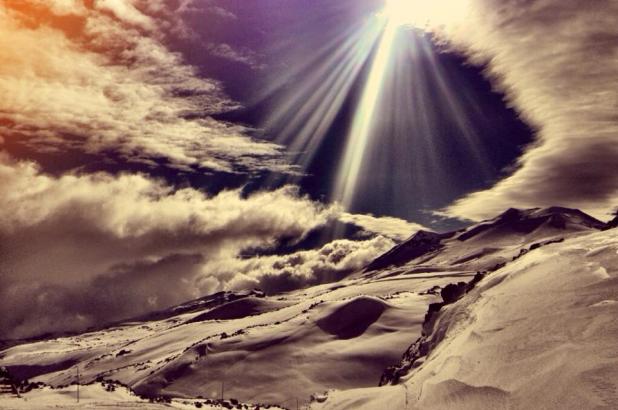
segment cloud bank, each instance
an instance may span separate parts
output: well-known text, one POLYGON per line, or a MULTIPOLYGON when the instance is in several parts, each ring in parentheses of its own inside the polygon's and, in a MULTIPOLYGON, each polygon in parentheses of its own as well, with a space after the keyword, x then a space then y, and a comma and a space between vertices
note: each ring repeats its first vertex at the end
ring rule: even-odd
POLYGON ((276 191, 256 193, 244 199, 238 191, 225 191, 213 197, 191 188, 175 190, 161 182, 140 175, 74 174, 52 177, 41 173, 33 163, 16 162, 3 154, 0 158, 0 284, 0 308, 4 313, 0 319, 0 332, 5 336, 23 336, 43 331, 64 329, 63 324, 70 324, 73 329, 164 307, 229 287, 234 277, 206 267, 216 261, 233 261, 244 250, 274 247, 280 237, 302 239, 313 229, 323 225, 337 216, 338 208, 321 205, 299 195, 295 187, 286 187, 276 191))
POLYGON ((338 280, 360 269, 395 245, 397 239, 413 233, 403 231, 417 226, 398 219, 346 214, 336 205, 326 206, 299 195, 298 188, 290 186, 245 197, 238 190, 224 191, 212 197, 192 188, 175 189, 161 181, 137 174, 66 174, 56 177, 43 174, 35 163, 15 160, 0 152, 0 311, 0 333, 5 338, 21 338, 51 332, 80 330, 160 309, 221 290, 237 290, 258 287, 270 293, 285 291, 338 280), (360 241, 336 240, 317 249, 297 252, 287 255, 242 257, 243 251, 275 248, 281 239, 301 241, 312 231, 336 220, 355 224, 374 237, 360 241))
POLYGON ((487 64, 487 73, 497 88, 506 93, 508 100, 537 131, 537 140, 518 161, 514 172, 489 189, 471 194, 457 201, 445 210, 447 215, 475 220, 490 217, 509 207, 527 207, 561 205, 579 208, 603 219, 618 203, 618 61, 618 3, 611 0, 596 0, 585 2, 574 0, 470 0, 470 12, 464 23, 447 32, 447 39, 452 46, 469 55, 474 63, 487 64))
POLYGON ((244 260, 240 259, 219 260, 204 266, 205 271, 216 272, 216 275, 207 275, 202 278, 207 281, 211 281, 215 278, 227 281, 227 288, 233 290, 256 288, 261 289, 268 293, 278 293, 320 284, 338 281, 351 273, 362 269, 377 257, 389 250, 397 243, 392 240, 381 235, 365 241, 337 240, 331 242, 318 249, 298 252, 280 256, 263 256, 244 260))

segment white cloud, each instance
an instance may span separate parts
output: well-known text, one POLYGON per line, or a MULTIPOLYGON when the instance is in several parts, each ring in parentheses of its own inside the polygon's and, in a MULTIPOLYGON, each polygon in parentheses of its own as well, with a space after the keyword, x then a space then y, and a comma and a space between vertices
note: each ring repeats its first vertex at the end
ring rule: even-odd
POLYGON ((207 50, 213 55, 228 60, 239 63, 244 64, 253 69, 258 70, 264 69, 265 65, 260 63, 258 57, 255 52, 245 48, 239 49, 235 48, 228 44, 224 43, 218 44, 211 43, 207 45, 207 50))
POLYGON ((94 3, 96 9, 109 11, 113 13, 115 17, 129 24, 138 26, 142 28, 151 30, 155 28, 156 25, 152 18, 142 13, 137 9, 135 7, 130 0, 95 0, 94 3))
POLYGON ((232 12, 221 7, 215 6, 209 6, 206 10, 208 13, 213 14, 220 18, 227 20, 231 20, 233 21, 238 19, 238 17, 233 13, 232 12))
MULTIPOLYGON (((96 2, 98 6, 113 11, 113 17, 92 8, 84 14, 84 29, 78 34, 70 34, 42 20, 35 27, 24 25, 33 17, 0 5, 0 60, 8 62, 0 67, 0 93, 4 96, 0 103, 0 132, 6 138, 19 138, 34 148, 46 150, 72 147, 92 153, 115 151, 129 160, 140 161, 151 158, 166 158, 172 166, 185 170, 201 168, 230 172, 249 172, 259 170, 291 171, 291 167, 280 159, 281 146, 256 141, 247 136, 244 128, 212 120, 208 115, 224 111, 236 106, 222 92, 217 82, 199 77, 194 68, 183 63, 181 56, 170 51, 161 41, 162 34, 153 22, 153 35, 144 34, 126 21, 156 21, 125 0, 96 2)), ((59 4, 49 12, 58 11, 59 4)), ((59 9, 66 11, 67 3, 59 9)))
POLYGON ((344 213, 340 216, 339 220, 345 223, 353 224, 363 229, 364 231, 378 234, 397 241, 403 241, 419 230, 428 230, 421 225, 393 217, 376 217, 372 215, 364 214, 356 214, 344 213))
MULTIPOLYGON (((0 309, 11 314, 0 317, 0 328, 4 335, 22 336, 34 331, 63 330, 60 324, 44 313, 48 299, 54 299, 64 314, 57 317, 60 322, 79 313, 90 324, 131 315, 181 302, 215 290, 212 286, 225 286, 226 280, 204 281, 204 265, 219 260, 233 260, 245 249, 271 248, 281 237, 301 239, 311 230, 327 223, 338 215, 339 209, 321 205, 298 195, 297 188, 287 187, 271 192, 260 192, 243 199, 239 191, 226 191, 212 197, 190 188, 175 190, 165 184, 140 175, 70 174, 54 177, 42 174, 33 163, 16 162, 3 154, 0 158, 0 241, 3 245, 0 267, 0 309), (95 303, 80 303, 82 295, 88 295, 95 303), (149 306, 147 300, 157 300, 157 306, 149 306)), ((210 271, 214 278, 218 272, 210 271)))
POLYGON ((82 15, 86 13, 86 8, 84 7, 83 0, 31 0, 28 2, 36 6, 40 6, 48 8, 56 15, 82 15))
POLYGON ((488 73, 497 87, 505 91, 510 102, 530 124, 538 129, 537 140, 519 160, 517 170, 490 189, 472 194, 459 200, 446 209, 446 214, 472 219, 480 219, 491 216, 509 207, 525 207, 558 205, 578 207, 602 219, 618 202, 618 177, 616 171, 618 160, 618 118, 615 113, 618 102, 618 26, 618 4, 610 0, 583 2, 575 0, 540 0, 536 1, 472 0, 467 23, 450 32, 449 39, 453 45, 468 54, 476 63, 488 63, 488 73))
POLYGON ((364 241, 336 240, 318 249, 298 252, 286 255, 256 257, 248 259, 227 259, 217 260, 203 266, 202 277, 208 279, 216 277, 223 282, 223 288, 234 289, 260 288, 269 293, 291 290, 313 285, 337 281, 349 274, 363 268, 377 257, 389 250, 395 245, 394 241, 381 235, 372 239, 364 241))

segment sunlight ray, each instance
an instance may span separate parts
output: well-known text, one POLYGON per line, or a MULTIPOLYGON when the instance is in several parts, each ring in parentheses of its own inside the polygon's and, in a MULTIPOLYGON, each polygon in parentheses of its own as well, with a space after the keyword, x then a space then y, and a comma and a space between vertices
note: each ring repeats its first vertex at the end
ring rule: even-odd
POLYGON ((381 37, 359 105, 347 141, 345 152, 335 186, 336 199, 340 201, 345 208, 349 207, 352 201, 363 159, 372 133, 376 112, 383 88, 382 84, 389 65, 391 52, 394 46, 394 41, 397 31, 397 25, 387 23, 381 37))
POLYGON ((298 81, 292 92, 286 93, 282 100, 269 114, 261 127, 268 129, 278 129, 275 142, 287 145, 290 154, 303 172, 310 165, 318 149, 342 108, 354 84, 371 54, 373 48, 382 31, 381 23, 375 19, 371 19, 349 32, 347 38, 337 38, 320 49, 309 62, 296 67, 286 76, 262 94, 262 99, 285 88, 288 83, 298 81))

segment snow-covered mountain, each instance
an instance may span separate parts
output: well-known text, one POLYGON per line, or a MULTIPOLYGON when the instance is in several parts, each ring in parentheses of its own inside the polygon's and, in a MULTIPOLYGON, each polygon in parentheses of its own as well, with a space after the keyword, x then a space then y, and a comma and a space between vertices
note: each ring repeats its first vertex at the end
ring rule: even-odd
MULTIPOLYGON (((610 408, 618 399, 618 320, 618 231, 580 211, 562 208, 510 210, 497 217, 459 231, 442 234, 421 231, 343 281, 268 297, 259 291, 215 294, 108 328, 78 335, 20 344, 0 352, 0 366, 6 366, 12 377, 66 389, 79 378, 81 384, 114 380, 145 397, 174 397, 192 404, 201 397, 236 399, 241 402, 277 404, 289 408, 310 403, 312 408, 347 409, 372 408, 470 408, 610 408)), ((0 396, 0 403, 18 407, 19 399, 0 396)))

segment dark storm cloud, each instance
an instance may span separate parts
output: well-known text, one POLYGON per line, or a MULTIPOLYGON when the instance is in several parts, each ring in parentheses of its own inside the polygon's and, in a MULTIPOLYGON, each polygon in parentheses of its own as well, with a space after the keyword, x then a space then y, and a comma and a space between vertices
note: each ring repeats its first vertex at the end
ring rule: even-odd
POLYGON ((475 63, 488 63, 488 73, 497 87, 505 91, 511 104, 537 129, 537 142, 529 147, 519 160, 515 171, 490 189, 474 193, 459 200, 446 209, 447 214, 465 218, 478 219, 493 215, 511 206, 522 207, 561 205, 580 208, 602 218, 618 204, 618 29, 618 3, 610 0, 596 0, 584 2, 573 0, 500 1, 494 0, 472 0, 470 16, 467 23, 447 34, 450 42, 469 55, 475 63))
POLYGON ((109 322, 139 315, 192 299, 197 296, 195 289, 188 286, 199 269, 202 257, 198 255, 171 255, 153 263, 145 261, 120 265, 90 281, 85 281, 81 278, 67 277, 63 283, 47 283, 43 281, 16 281, 0 293, 5 300, 0 304, 6 313, 0 320, 0 328, 4 337, 15 337, 37 335, 47 332, 72 331, 82 331, 88 327, 104 325, 109 322))

